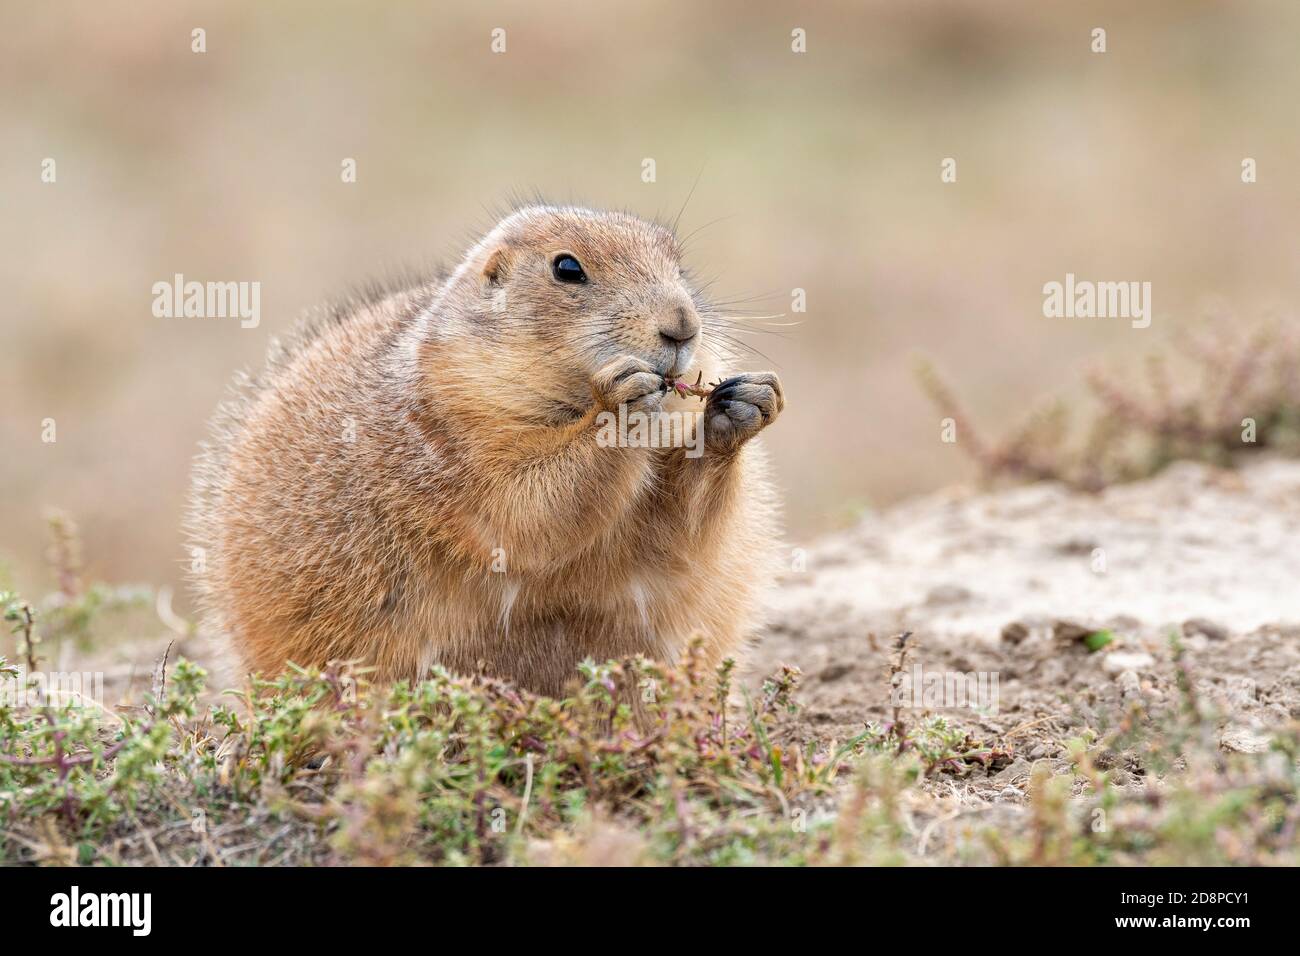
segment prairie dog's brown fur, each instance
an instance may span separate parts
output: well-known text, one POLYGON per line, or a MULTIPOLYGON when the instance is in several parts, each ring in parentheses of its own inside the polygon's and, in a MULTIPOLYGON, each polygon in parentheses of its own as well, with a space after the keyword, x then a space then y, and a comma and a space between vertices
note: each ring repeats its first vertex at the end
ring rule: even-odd
POLYGON ((677 242, 668 230, 626 214, 534 205, 512 213, 472 247, 450 276, 354 301, 306 325, 292 345, 275 349, 258 379, 243 379, 214 421, 214 436, 197 463, 188 530, 202 560, 196 582, 211 625, 229 633, 248 670, 271 675, 290 662, 319 666, 331 660, 360 659, 374 666, 378 680, 418 678, 434 663, 467 673, 479 665, 539 692, 559 693, 585 657, 603 660, 637 653, 670 662, 697 633, 714 663, 737 651, 755 623, 758 595, 774 570, 776 506, 761 451, 750 439, 776 416, 784 402, 776 375, 761 372, 728 379, 704 404, 666 392, 664 374, 723 376, 710 335, 715 317, 681 271, 677 242), (597 439, 601 411, 703 411, 703 454, 691 458, 683 448, 611 447, 597 439), (575 257, 587 281, 561 280, 556 262, 575 257))

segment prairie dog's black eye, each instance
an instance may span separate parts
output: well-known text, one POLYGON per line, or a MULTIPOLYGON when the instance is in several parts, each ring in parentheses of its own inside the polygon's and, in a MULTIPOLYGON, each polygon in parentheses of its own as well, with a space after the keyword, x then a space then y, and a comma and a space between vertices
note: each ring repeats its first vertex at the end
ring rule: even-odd
POLYGON ((581 265, 575 257, 567 253, 558 255, 553 262, 553 275, 557 281, 569 283, 583 283, 587 282, 587 277, 581 265))

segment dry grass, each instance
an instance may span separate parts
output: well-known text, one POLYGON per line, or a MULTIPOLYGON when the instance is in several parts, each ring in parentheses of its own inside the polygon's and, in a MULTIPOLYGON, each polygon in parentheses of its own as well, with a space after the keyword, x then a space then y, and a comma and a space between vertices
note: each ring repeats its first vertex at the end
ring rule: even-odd
POLYGON ((1188 460, 1228 466, 1241 456, 1272 452, 1293 456, 1300 452, 1300 333, 1290 327, 1267 326, 1250 333, 1211 332, 1182 338, 1174 354, 1155 352, 1146 358, 1144 383, 1132 384, 1131 373, 1117 365, 1093 369, 1086 378, 1098 405, 1090 420, 1075 434, 1071 434, 1069 408, 1062 399, 1044 403, 998 441, 989 441, 974 425, 946 383, 928 363, 918 365, 919 382, 942 414, 955 420, 957 443, 976 461, 985 480, 1054 480, 1082 490, 1097 491, 1113 483, 1147 478, 1174 460, 1188 460))

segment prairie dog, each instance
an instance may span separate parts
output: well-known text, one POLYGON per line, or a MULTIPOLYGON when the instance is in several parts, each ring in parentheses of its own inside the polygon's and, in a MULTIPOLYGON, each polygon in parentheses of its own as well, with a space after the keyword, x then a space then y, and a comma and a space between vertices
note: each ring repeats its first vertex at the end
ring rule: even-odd
POLYGON ((451 274, 374 292, 308 318, 287 347, 273 346, 264 372, 238 380, 197 460, 187 530, 204 559, 194 581, 209 625, 228 634, 246 669, 271 676, 290 662, 317 667, 333 660, 362 660, 384 681, 419 678, 435 663, 463 673, 480 668, 537 692, 559 694, 584 658, 602 660, 636 654, 671 662, 697 633, 712 663, 737 653, 756 624, 760 594, 775 566, 777 503, 756 436, 784 407, 781 384, 772 372, 727 376, 718 316, 682 271, 678 242, 669 230, 628 214, 532 205, 511 213, 471 247, 451 274), (607 440, 621 406, 625 419, 673 411, 685 426, 677 447, 630 447, 607 440), (704 402, 671 391, 665 378, 700 375, 720 383, 704 402))

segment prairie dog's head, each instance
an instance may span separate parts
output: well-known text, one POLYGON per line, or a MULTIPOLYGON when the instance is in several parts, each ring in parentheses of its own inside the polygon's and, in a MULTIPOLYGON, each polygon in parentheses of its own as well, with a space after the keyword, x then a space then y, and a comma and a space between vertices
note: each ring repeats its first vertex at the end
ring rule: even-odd
POLYGON ((522 350, 540 357, 579 388, 604 364, 622 355, 638 356, 663 374, 682 375, 690 368, 702 345, 701 307, 681 268, 677 240, 666 228, 624 213, 593 211, 575 207, 534 206, 520 209, 503 220, 468 253, 448 282, 449 303, 508 359, 522 350))

